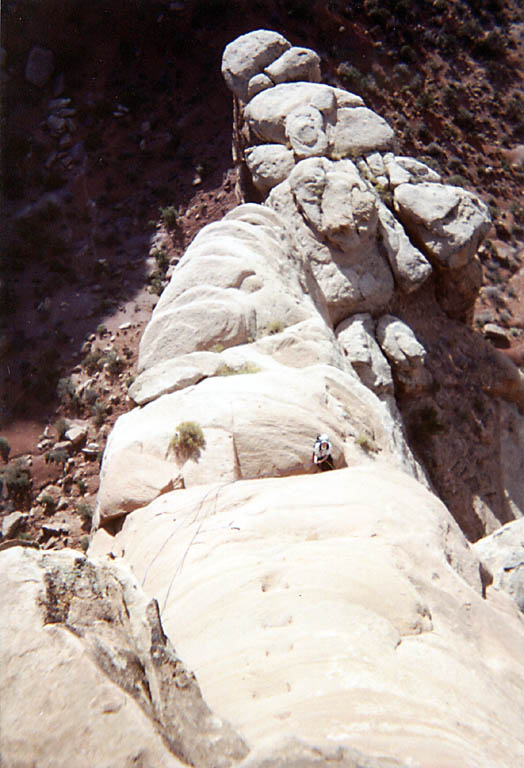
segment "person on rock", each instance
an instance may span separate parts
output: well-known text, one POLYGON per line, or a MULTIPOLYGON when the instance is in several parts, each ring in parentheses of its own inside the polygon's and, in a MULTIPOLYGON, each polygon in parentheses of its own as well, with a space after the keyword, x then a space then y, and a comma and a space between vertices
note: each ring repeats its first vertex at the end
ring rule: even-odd
POLYGON ((332 449, 328 434, 321 434, 317 436, 314 446, 312 460, 315 465, 322 471, 328 471, 334 469, 334 464, 331 452, 332 449))

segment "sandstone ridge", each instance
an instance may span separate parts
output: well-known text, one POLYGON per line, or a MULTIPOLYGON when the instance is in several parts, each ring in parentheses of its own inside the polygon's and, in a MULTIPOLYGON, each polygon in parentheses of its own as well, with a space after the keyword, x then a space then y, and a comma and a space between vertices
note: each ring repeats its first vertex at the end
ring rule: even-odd
MULTIPOLYGON (((488 209, 477 194, 448 184, 426 164, 398 154, 393 129, 355 94, 321 83, 319 56, 268 30, 257 30, 232 41, 223 52, 222 71, 234 101, 233 153, 238 169, 239 205, 221 220, 203 228, 186 250, 156 306, 140 344, 137 378, 129 390, 134 407, 116 421, 105 450, 88 557, 69 551, 50 554, 15 546, 0 554, 6 593, 1 666, 8 703, 1 711, 2 754, 8 768, 22 764, 252 768, 342 765, 347 768, 511 768, 524 762, 524 628, 520 553, 524 490, 514 473, 515 455, 521 463, 523 384, 515 368, 494 358, 494 379, 484 382, 483 396, 497 403, 496 442, 488 447, 494 463, 472 508, 445 506, 435 482, 453 466, 447 454, 440 467, 427 447, 444 428, 427 404, 442 385, 436 360, 443 359, 447 329, 460 350, 480 344, 466 324, 478 288, 476 252, 489 226, 488 209), (318 472, 310 460, 313 442, 318 432, 330 433, 335 471, 318 472), (418 434, 405 417, 413 403, 423 416, 418 434), (72 703, 65 693, 73 678, 78 694, 72 703), (504 532, 471 545, 468 541, 499 529, 504 532)), ((477 429, 485 436, 491 412, 485 412, 477 429)))

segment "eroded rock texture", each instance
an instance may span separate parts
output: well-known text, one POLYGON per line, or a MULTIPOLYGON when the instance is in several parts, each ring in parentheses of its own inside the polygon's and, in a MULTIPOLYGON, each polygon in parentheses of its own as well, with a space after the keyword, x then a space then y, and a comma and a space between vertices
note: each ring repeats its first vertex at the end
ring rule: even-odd
POLYGON ((27 548, 15 547, 0 553, 0 567, 3 587, 0 648, 2 685, 0 724, 2 764, 9 768, 22 765, 67 766, 105 765, 117 768, 138 765, 172 768, 188 764, 202 766, 231 766, 247 754, 247 746, 231 727, 209 711, 192 673, 184 667, 163 631, 156 602, 148 600, 127 570, 110 564, 98 566, 74 550, 44 553, 27 548))

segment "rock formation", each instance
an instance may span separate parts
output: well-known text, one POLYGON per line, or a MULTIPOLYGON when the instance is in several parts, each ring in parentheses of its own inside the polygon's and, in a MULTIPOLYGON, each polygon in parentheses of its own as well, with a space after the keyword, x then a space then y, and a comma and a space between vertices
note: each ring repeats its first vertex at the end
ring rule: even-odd
MULTIPOLYGON (((468 315, 476 285, 476 251, 490 223, 486 206, 474 193, 446 184, 429 166, 396 153, 394 130, 355 95, 320 82, 320 62, 315 52, 293 46, 278 33, 260 30, 234 40, 224 51, 222 71, 234 98, 233 144, 243 203, 197 235, 175 269, 140 343, 138 375, 129 392, 136 406, 117 421, 106 446, 89 560, 65 554, 63 563, 32 553, 2 553, 5 567, 31 605, 34 630, 48 642, 67 642, 67 658, 89 663, 89 692, 100 687, 100 669, 119 689, 119 733, 137 727, 135 754, 126 741, 115 765, 137 760, 153 765, 289 765, 387 766, 510 768, 524 761, 524 662, 520 585, 488 572, 500 562, 479 545, 475 554, 465 537, 476 538, 523 514, 524 490, 509 469, 521 442, 523 384, 511 362, 498 362, 481 395, 498 399, 496 458, 500 481, 495 497, 480 489, 472 520, 459 506, 451 513, 436 495, 433 480, 449 470, 421 466, 422 444, 443 429, 436 411, 424 403, 441 387, 434 360, 454 360, 445 347, 447 329, 459 349, 485 342, 457 322, 468 315), (156 604, 167 636, 198 679, 205 703, 188 672, 192 718, 188 726, 173 693, 180 664, 162 630, 156 604), (329 432, 336 471, 316 474, 310 455, 317 432, 329 432), (403 417, 413 404, 420 416, 418 436, 403 417), (105 591, 113 595, 117 610, 98 597, 105 591), (463 287, 450 298, 451 282, 463 287)), ((103 707, 85 749, 102 749, 108 713, 103 707)), ((24 663, 9 645, 10 687, 24 663)), ((38 760, 37 747, 31 742, 23 759, 38 760)), ((478 434, 492 423, 485 412, 478 434)))

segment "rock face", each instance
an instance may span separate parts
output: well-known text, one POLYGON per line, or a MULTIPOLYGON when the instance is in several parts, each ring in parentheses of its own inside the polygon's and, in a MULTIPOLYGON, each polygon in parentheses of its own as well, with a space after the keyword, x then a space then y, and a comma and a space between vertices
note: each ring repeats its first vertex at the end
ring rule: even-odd
POLYGON ((170 493, 126 517, 122 531, 112 540, 101 530, 92 543, 92 553, 110 552, 127 562, 148 595, 157 597, 165 627, 185 661, 194 669, 207 702, 220 717, 228 720, 251 746, 263 745, 267 739, 295 737, 312 743, 327 738, 332 746, 352 746, 370 755, 383 756, 421 768, 454 768, 458 765, 511 768, 523 761, 522 723, 524 715, 523 623, 514 604, 501 592, 484 599, 479 563, 443 504, 416 481, 377 458, 365 465, 317 475, 216 484, 170 493))
POLYGON ((8 768, 22 765, 69 766, 101 765, 119 767, 137 765, 171 768, 189 764, 201 766, 231 766, 247 754, 247 747, 236 733, 208 709, 192 674, 183 667, 163 631, 156 603, 147 599, 126 569, 97 565, 71 549, 47 554, 16 546, 0 554, 0 566, 3 586, 0 653, 3 697, 0 715, 1 762, 8 768))

